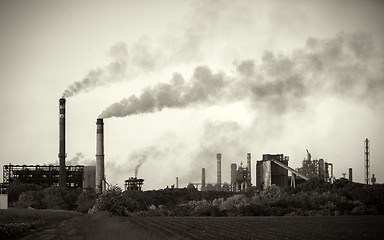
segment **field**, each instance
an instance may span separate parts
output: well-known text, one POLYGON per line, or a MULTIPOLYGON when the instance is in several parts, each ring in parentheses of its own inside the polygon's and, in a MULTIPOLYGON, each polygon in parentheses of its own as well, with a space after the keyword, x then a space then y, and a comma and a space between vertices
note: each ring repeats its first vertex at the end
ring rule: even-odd
POLYGON ((208 217, 119 217, 104 212, 91 215, 84 215, 67 211, 20 209, 11 209, 7 210, 0 210, 0 225, 21 229, 8 236, 2 235, 0 239, 69 239, 73 240, 82 239, 203 239, 384 239, 384 216, 348 216, 326 217, 224 217, 220 218, 208 217))

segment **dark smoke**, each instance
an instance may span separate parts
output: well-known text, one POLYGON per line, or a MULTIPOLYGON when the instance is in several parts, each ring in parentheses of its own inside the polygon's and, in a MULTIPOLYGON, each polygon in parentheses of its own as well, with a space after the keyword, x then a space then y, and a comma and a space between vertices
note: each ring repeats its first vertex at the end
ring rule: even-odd
POLYGON ((186 82, 180 74, 174 74, 171 83, 161 83, 152 88, 148 88, 144 89, 142 94, 138 97, 133 95, 127 99, 122 100, 109 106, 99 117, 101 118, 118 117, 123 117, 135 114, 152 112, 156 111, 160 111, 164 108, 184 108, 194 103, 209 102, 216 102, 215 98, 220 98, 219 94, 228 83, 223 74, 219 73, 215 74, 207 67, 203 66, 195 69, 194 75, 190 81, 186 82))
POLYGON ((197 67, 192 77, 187 81, 179 74, 174 74, 171 83, 161 83, 155 86, 144 89, 140 96, 133 95, 111 105, 100 114, 100 118, 123 117, 136 114, 160 111, 165 108, 183 108, 196 104, 212 104, 223 100, 228 101, 248 100, 257 107, 263 107, 269 111, 281 114, 291 110, 301 110, 306 108, 306 97, 326 97, 330 95, 336 95, 344 98, 365 99, 375 99, 381 94, 384 87, 384 72, 382 48, 377 48, 374 44, 370 35, 361 32, 352 34, 340 33, 335 38, 325 39, 310 38, 302 49, 295 50, 290 55, 276 54, 266 51, 259 66, 252 59, 235 63, 237 72, 235 76, 228 77, 223 73, 213 73, 211 69, 205 66, 197 67))

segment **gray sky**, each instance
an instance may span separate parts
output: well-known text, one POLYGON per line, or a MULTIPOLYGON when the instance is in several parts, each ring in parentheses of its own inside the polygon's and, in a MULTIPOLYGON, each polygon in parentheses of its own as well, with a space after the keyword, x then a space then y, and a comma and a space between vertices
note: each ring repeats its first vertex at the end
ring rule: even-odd
POLYGON ((384 62, 383 2, 376 1, 262 1, 174 1, 0 1, 0 131, 0 164, 46 164, 58 162, 58 99, 64 94, 67 98, 67 146, 68 162, 91 163, 95 154, 96 117, 105 117, 105 157, 107 181, 122 186, 124 180, 134 175, 135 167, 139 165, 138 176, 145 179, 144 189, 162 188, 174 183, 177 175, 181 186, 200 181, 201 168, 206 167, 207 182, 216 182, 216 152, 222 152, 222 182, 229 182, 230 163, 246 162, 246 152, 252 152, 253 164, 265 153, 281 153, 290 156, 290 167, 298 168, 306 154, 305 149, 309 149, 313 158, 323 158, 335 165, 335 177, 340 177, 352 166, 355 180, 363 183, 364 164, 363 141, 367 136, 371 141, 371 173, 375 173, 378 182, 384 182, 383 144, 384 140, 383 116, 384 62))

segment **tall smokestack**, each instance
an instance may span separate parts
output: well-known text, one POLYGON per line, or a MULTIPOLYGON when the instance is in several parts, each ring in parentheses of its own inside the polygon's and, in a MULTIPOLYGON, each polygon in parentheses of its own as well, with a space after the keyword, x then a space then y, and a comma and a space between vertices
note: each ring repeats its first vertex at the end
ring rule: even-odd
POLYGON ((60 98, 59 101, 59 155, 58 153, 59 161, 59 186, 62 187, 66 187, 66 179, 65 160, 66 156, 65 149, 65 145, 66 141, 65 138, 65 105, 66 101, 65 98, 60 98))
POLYGON ((221 153, 217 153, 217 183, 218 187, 221 187, 221 155, 222 157, 221 153))
POLYGON ((349 181, 352 182, 353 180, 352 172, 352 168, 349 168, 349 181))
POLYGON ((205 168, 202 168, 202 182, 201 191, 205 191, 206 190, 205 179, 205 168))
POLYGON ((96 123, 97 129, 96 138, 97 136, 96 143, 96 193, 102 193, 105 189, 105 180, 104 175, 105 177, 104 166, 104 126, 103 119, 98 118, 96 123))
POLYGON ((251 176, 251 171, 252 173, 251 168, 251 153, 247 153, 247 165, 249 173, 248 174, 250 181, 251 182, 252 182, 251 179, 252 179, 251 176))
POLYGON ((369 178, 369 141, 367 137, 365 140, 365 184, 369 185, 368 184, 370 183, 369 178))
POLYGON ((176 177, 176 189, 178 189, 178 177, 176 177))

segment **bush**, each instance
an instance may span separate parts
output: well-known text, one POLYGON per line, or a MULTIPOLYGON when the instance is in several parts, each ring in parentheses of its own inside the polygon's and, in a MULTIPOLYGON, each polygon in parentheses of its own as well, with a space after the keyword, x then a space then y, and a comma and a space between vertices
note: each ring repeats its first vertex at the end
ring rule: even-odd
POLYGON ((8 201, 9 203, 13 203, 17 201, 18 200, 21 193, 28 191, 37 191, 41 189, 42 188, 38 185, 34 184, 30 184, 22 183, 18 181, 14 181, 9 185, 7 189, 8 197, 8 201))
POLYGON ((91 190, 88 190, 84 191, 79 195, 77 200, 76 203, 77 206, 76 211, 83 213, 86 213, 92 208, 96 201, 97 196, 95 192, 91 190))
POLYGON ((41 208, 42 204, 41 203, 41 191, 37 191, 33 190, 31 191, 27 191, 20 194, 18 200, 15 204, 15 206, 20 207, 26 208, 30 207, 35 208, 41 208))
POLYGON ((77 207, 76 202, 81 190, 82 189, 67 189, 55 186, 54 186, 43 189, 28 191, 21 193, 18 199, 14 206, 23 207, 31 207, 41 209, 58 209, 73 210, 77 207))
POLYGON ((121 188, 115 186, 103 193, 96 199, 95 208, 96 211, 107 211, 116 215, 124 216, 128 216, 129 215, 136 210, 136 206, 135 201, 130 198, 127 196, 123 196, 121 188))

